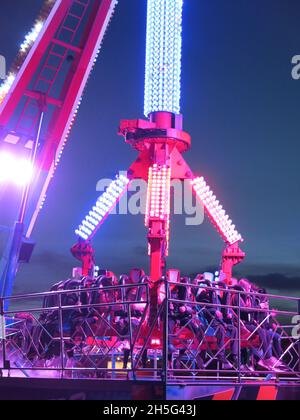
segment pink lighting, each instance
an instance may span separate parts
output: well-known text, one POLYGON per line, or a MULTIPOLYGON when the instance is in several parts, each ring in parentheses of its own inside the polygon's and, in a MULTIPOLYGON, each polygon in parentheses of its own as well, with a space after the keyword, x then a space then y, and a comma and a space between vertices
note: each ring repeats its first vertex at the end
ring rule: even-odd
POLYGON ((232 245, 240 241, 243 241, 242 237, 237 231, 235 226, 228 216, 220 203, 217 199, 213 192, 207 184, 203 177, 200 177, 193 180, 192 183, 193 188, 198 198, 204 207, 209 217, 221 235, 224 240, 227 244, 232 245))
POLYGON ((170 168, 164 165, 163 166, 155 165, 152 167, 150 167, 149 171, 148 192, 147 201, 146 218, 145 223, 148 228, 149 224, 149 218, 155 218, 167 221, 170 215, 170 177, 171 175, 170 168))
MULTIPOLYGON (((148 189, 147 202, 145 223, 146 227, 150 227, 150 221, 154 219, 156 220, 158 219, 165 222, 165 227, 167 242, 167 249, 169 242, 170 216, 170 196, 171 174, 171 169, 166 165, 159 165, 155 164, 154 166, 149 168, 148 189)), ((166 251, 166 255, 168 255, 168 248, 166 251)))
POLYGON ((155 338, 151 340, 151 346, 159 346, 157 347, 161 346, 161 340, 159 339, 155 339, 155 338))
POLYGON ((32 165, 30 161, 24 158, 19 158, 7 152, 0 152, 0 184, 6 183, 10 183, 14 184, 18 186, 25 186, 29 184, 31 180, 33 172, 32 165))

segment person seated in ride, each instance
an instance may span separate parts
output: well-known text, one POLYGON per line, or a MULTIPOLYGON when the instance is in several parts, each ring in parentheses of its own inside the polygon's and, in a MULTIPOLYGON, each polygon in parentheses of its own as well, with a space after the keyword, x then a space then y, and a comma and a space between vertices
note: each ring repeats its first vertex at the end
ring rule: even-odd
POLYGON ((236 364, 237 360, 238 351, 237 332, 237 328, 234 326, 232 313, 226 309, 222 308, 222 304, 221 297, 218 295, 217 290, 211 282, 206 280, 200 284, 200 287, 196 296, 196 301, 202 304, 202 308, 204 308, 203 313, 209 326, 213 329, 215 338, 216 336, 218 350, 216 358, 225 365, 231 367, 231 363, 236 364), (230 339, 231 353, 230 358, 226 359, 226 335, 230 339))
MULTIPOLYGON (((258 335, 261 343, 262 354, 256 348, 251 348, 251 351, 257 361, 258 366, 266 370, 272 370, 274 365, 273 355, 272 351, 272 347, 270 337, 265 328, 262 328, 255 318, 256 311, 252 310, 256 308, 255 299, 253 295, 253 291, 251 283, 246 279, 241 279, 239 282, 239 287, 245 292, 241 293, 239 298, 237 293, 233 295, 232 302, 233 306, 238 307, 240 303, 241 322, 244 327, 252 336, 256 334, 258 335)), ((237 316, 237 310, 236 313, 237 316)))
POLYGON ((235 365, 233 366, 237 366, 238 358, 239 347, 238 338, 238 329, 235 323, 234 317, 234 313, 231 307, 231 296, 230 291, 225 282, 218 282, 218 288, 223 290, 219 292, 217 289, 216 293, 217 297, 216 298, 217 302, 220 306, 221 310, 218 310, 216 314, 219 320, 223 321, 223 327, 225 328, 226 336, 229 338, 230 342, 231 353, 229 357, 229 361, 235 365))
POLYGON ((278 332, 278 325, 274 319, 276 315, 275 312, 270 310, 270 302, 267 296, 267 292, 265 288, 259 289, 257 287, 257 295, 255 298, 256 306, 265 312, 256 312, 255 317, 256 321, 265 329, 270 341, 270 345, 272 348, 274 356, 272 356, 271 360, 273 364, 273 368, 277 367, 281 369, 287 369, 286 365, 282 362, 280 360, 283 354, 283 351, 281 341, 281 336, 278 332))
MULTIPOLYGON (((176 322, 177 327, 184 328, 190 331, 195 339, 200 343, 203 341, 204 333, 204 329, 199 318, 196 316, 195 305, 193 305, 193 299, 191 283, 191 278, 186 277, 181 278, 180 283, 177 287, 176 293, 177 297, 175 299, 182 302, 176 303, 172 305, 172 315, 176 322)), ((198 369, 201 369, 203 366, 203 361, 200 352, 198 351, 195 357, 196 364, 198 369)), ((180 350, 179 358, 176 361, 176 366, 180 367, 182 359, 183 359, 186 353, 186 348, 180 350)))
MULTIPOLYGON (((161 307, 165 302, 167 294, 168 298, 176 300, 178 299, 178 285, 180 282, 180 271, 176 269, 171 269, 166 272, 166 277, 162 278, 157 290, 158 296, 158 306, 161 307)), ((173 365, 172 361, 173 359, 173 355, 176 351, 175 342, 175 330, 177 325, 178 305, 176 305, 170 301, 168 305, 168 356, 169 368, 172 369, 173 365)))
MULTIPOLYGON (((123 359, 123 368, 127 370, 130 354, 130 326, 133 332, 140 326, 147 303, 147 292, 145 286, 137 286, 140 284, 146 284, 147 279, 143 270, 137 269, 132 269, 129 276, 121 275, 120 280, 121 290, 119 294, 118 305, 115 311, 115 322, 117 330, 122 337, 123 359), (130 306, 130 315, 128 312, 128 305, 123 302, 133 302, 130 306), (131 288, 123 287, 127 285, 137 285, 131 288)), ((147 357, 147 350, 144 351, 142 357, 142 364, 143 368, 146 368, 148 358, 147 357)))
MULTIPOLYGON (((168 270, 166 274, 166 280, 168 283, 167 287, 164 281, 162 281, 159 287, 158 292, 158 304, 163 305, 166 299, 167 294, 170 299, 178 299, 178 290, 177 286, 180 282, 180 270, 168 270)), ((176 351, 175 344, 175 329, 177 325, 177 308, 173 302, 169 302, 168 309, 168 356, 169 368, 173 369, 172 359, 173 361, 173 355, 176 351)))
POLYGON ((133 285, 133 287, 131 288, 126 288, 126 293, 125 293, 127 301, 136 301, 138 293, 139 288, 135 285, 137 285, 141 284, 144 280, 145 276, 145 274, 144 270, 135 268, 130 271, 130 274, 125 284, 129 285, 133 285))

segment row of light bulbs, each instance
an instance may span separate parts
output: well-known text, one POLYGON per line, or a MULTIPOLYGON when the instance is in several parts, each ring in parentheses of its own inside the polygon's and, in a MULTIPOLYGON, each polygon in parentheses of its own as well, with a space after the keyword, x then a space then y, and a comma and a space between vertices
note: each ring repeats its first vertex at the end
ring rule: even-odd
POLYGON ((148 0, 147 46, 146 61, 145 92, 145 115, 148 116, 151 112, 164 111, 171 112, 176 114, 180 114, 180 105, 181 91, 180 87, 181 77, 182 21, 182 16, 183 0, 173 0, 172 2, 164 0, 148 0))
POLYGON ((26 34, 23 42, 21 43, 17 59, 13 69, 9 72, 5 80, 0 86, 0 106, 9 92, 17 76, 17 72, 23 63, 26 58, 28 53, 37 39, 44 25, 46 18, 54 4, 56 0, 45 0, 43 8, 43 12, 37 19, 32 29, 26 34))
POLYGON ((150 218, 158 218, 162 220, 167 220, 170 214, 170 179, 171 173, 169 168, 165 165, 161 166, 159 165, 155 165, 149 168, 148 193, 147 201, 146 218, 146 226, 149 226, 149 222, 150 218))
MULTIPOLYGON (((166 250, 166 254, 167 256, 169 251, 170 211, 170 196, 171 174, 171 169, 166 165, 158 165, 156 164, 149 168, 148 189, 147 197, 146 212, 145 223, 146 227, 150 227, 150 223, 151 219, 158 219, 165 222, 166 240, 167 249, 166 250)), ((149 246, 149 255, 151 250, 149 246)))
POLYGON ((226 242, 231 245, 237 242, 242 240, 242 236, 238 232, 235 226, 217 199, 213 192, 207 184, 203 177, 197 178, 192 181, 192 185, 195 191, 197 196, 207 211, 211 219, 222 236, 225 241, 226 242))
POLYGON ((110 185, 104 193, 97 201, 96 204, 82 222, 78 229, 75 231, 76 235, 85 240, 89 240, 94 235, 96 231, 104 221, 111 211, 115 206, 127 188, 130 181, 126 176, 120 174, 110 185))

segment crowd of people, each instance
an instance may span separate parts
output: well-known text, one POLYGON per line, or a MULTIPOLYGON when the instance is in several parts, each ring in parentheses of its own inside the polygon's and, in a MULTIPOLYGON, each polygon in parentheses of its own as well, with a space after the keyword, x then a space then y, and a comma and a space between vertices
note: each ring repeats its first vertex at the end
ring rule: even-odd
MULTIPOLYGON (((153 317, 150 313, 154 287, 157 298, 156 310, 163 307, 157 319, 157 323, 161 331, 166 327, 168 332, 168 361, 170 370, 182 370, 186 366, 185 361, 193 355, 194 368, 198 370, 206 370, 216 362, 225 370, 239 369, 253 372, 258 370, 284 372, 289 368, 283 362, 282 336, 280 328, 275 318, 275 312, 271 310, 266 290, 259 288, 246 279, 234 279, 228 284, 208 273, 198 275, 193 278, 181 277, 179 270, 169 270, 159 283, 153 284, 141 269, 133 269, 129 275, 118 277, 112 272, 104 271, 96 278, 82 277, 78 275, 69 280, 56 284, 44 302, 44 308, 64 307, 62 317, 57 309, 47 310, 42 314, 37 325, 27 323, 27 330, 29 324, 39 332, 30 332, 30 337, 36 336, 39 343, 27 345, 32 360, 37 355, 32 353, 37 351, 48 359, 60 356, 61 346, 59 340, 52 339, 59 336, 62 327, 64 337, 70 337, 65 346, 68 358, 73 358, 75 353, 88 346, 89 337, 97 338, 113 336, 118 337, 114 347, 122 352, 123 368, 127 370, 130 358, 134 357, 132 339, 137 337, 138 331, 145 335, 145 326, 150 330, 153 317)), ((153 339, 142 341, 141 348, 140 363, 143 368, 148 367, 149 357, 153 339)), ((156 349, 162 346, 163 340, 155 340, 156 349)), ((137 339, 135 343, 137 349, 137 339)))
MULTIPOLYGON (((242 369, 253 371, 258 368, 267 371, 286 371, 287 367, 282 360, 283 353, 280 327, 275 318, 276 311, 271 310, 266 289, 258 287, 246 279, 239 280, 232 278, 230 284, 216 281, 210 273, 197 275, 195 279, 183 278, 175 270, 170 276, 174 278, 170 285, 169 321, 168 319, 170 339, 170 355, 175 349, 173 343, 176 338, 172 333, 176 327, 188 328, 200 342, 205 343, 208 335, 216 339, 218 351, 211 358, 221 362, 223 366, 233 368, 240 365, 242 369)), ((198 368, 205 366, 205 350, 203 358, 198 357, 198 368)))

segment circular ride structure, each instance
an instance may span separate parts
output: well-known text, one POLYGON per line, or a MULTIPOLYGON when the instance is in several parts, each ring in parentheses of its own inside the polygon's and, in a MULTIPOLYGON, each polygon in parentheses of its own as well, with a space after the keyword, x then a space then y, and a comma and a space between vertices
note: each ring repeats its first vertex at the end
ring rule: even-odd
MULTIPOLYGON (((50 292, 36 295, 11 297, 14 279, 20 263, 28 260, 32 251, 31 235, 75 119, 88 78, 98 56, 104 35, 117 4, 117 0, 47 0, 37 21, 21 46, 20 53, 0 91, 0 139, 3 152, 28 160, 35 171, 35 178, 24 189, 20 219, 16 223, 1 264, 2 372, 14 372, 16 376, 56 378, 130 380, 149 380, 148 396, 199 398, 207 392, 202 383, 209 382, 211 395, 220 393, 224 398, 239 399, 244 384, 256 386, 258 380, 264 379, 268 387, 279 381, 288 386, 295 386, 299 380, 299 339, 292 337, 275 319, 271 330, 265 327, 275 315, 268 305, 269 298, 294 305, 295 310, 277 311, 277 315, 287 318, 299 314, 299 299, 269 296, 262 290, 242 288, 233 282, 232 269, 246 257, 240 246, 243 238, 203 177, 196 177, 182 155, 191 148, 191 138, 183 129, 183 117, 180 112, 182 31, 183 0, 148 0, 144 120, 122 120, 118 132, 139 155, 126 174, 117 177, 100 197, 76 230, 78 241, 70 251, 83 267, 74 271, 72 279, 56 284, 50 292), (189 181, 194 194, 224 242, 220 272, 217 279, 200 274, 194 279, 182 278, 179 270, 167 269, 170 236, 171 184, 172 180, 189 181), (96 277, 92 240, 134 179, 142 179, 148 182, 147 204, 145 221, 150 261, 149 277, 143 270, 134 269, 119 278, 112 272, 103 269, 96 277), (247 312, 256 326, 253 330, 244 316, 243 302, 253 301, 247 312), (253 366, 266 359, 270 362, 261 365, 259 371, 253 371, 253 366), (10 310, 9 302, 25 309, 21 311, 10 310), (186 387, 184 391, 177 388, 179 380, 186 387), (251 362, 245 361, 245 354, 252 358, 251 362), (272 356, 273 346, 279 355, 272 356), (157 382, 164 388, 153 388, 157 382), (199 384, 196 396, 194 384, 199 384)), ((268 388, 270 398, 278 398, 278 389, 268 388)), ((138 398, 130 385, 131 397, 138 398)), ((263 395, 266 390, 262 388, 256 395, 263 395)))

